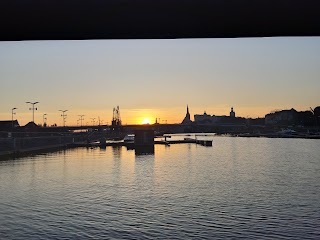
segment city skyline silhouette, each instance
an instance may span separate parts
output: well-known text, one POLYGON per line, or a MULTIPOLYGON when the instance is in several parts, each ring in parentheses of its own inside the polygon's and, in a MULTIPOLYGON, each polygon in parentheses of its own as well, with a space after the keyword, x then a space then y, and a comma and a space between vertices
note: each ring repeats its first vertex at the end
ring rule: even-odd
POLYGON ((17 108, 15 117, 22 125, 31 121, 32 114, 26 101, 39 101, 35 115, 36 122, 41 123, 43 114, 47 114, 49 124, 61 124, 60 109, 68 109, 67 124, 77 125, 78 115, 87 115, 87 119, 100 117, 105 122, 110 122, 112 118, 112 107, 120 105, 123 124, 140 124, 146 117, 153 122, 157 118, 173 123, 179 123, 183 119, 186 103, 191 107, 191 115, 206 112, 217 115, 228 115, 231 106, 235 107, 238 116, 255 118, 261 117, 273 110, 294 108, 300 111, 318 106, 318 95, 320 70, 317 65, 320 54, 320 37, 283 38, 273 38, 154 40, 62 41, 0 42, 0 69, 2 80, 1 95, 3 100, 0 109, 0 119, 11 120, 11 108, 17 108))

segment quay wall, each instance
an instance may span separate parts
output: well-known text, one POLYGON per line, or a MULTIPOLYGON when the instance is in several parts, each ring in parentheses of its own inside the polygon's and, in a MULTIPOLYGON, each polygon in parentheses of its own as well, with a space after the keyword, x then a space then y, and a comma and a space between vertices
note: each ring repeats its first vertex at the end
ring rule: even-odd
POLYGON ((0 155, 7 155, 19 153, 30 152, 43 149, 43 150, 52 148, 53 147, 62 147, 76 142, 80 142, 84 141, 84 138, 80 136, 49 136, 45 137, 20 137, 4 138, 0 138, 0 155))

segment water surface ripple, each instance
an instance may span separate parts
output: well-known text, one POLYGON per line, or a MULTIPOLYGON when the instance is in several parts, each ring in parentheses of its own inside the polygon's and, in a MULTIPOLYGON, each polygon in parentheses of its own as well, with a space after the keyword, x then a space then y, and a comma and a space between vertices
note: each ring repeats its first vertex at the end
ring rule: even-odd
POLYGON ((204 147, 191 144, 166 146, 156 145, 154 155, 146 155, 136 156, 133 150, 128 151, 125 147, 100 149, 80 148, 0 162, 0 239, 319 239, 320 233, 320 141, 304 139, 284 139, 207 137, 213 139, 213 147, 204 147))

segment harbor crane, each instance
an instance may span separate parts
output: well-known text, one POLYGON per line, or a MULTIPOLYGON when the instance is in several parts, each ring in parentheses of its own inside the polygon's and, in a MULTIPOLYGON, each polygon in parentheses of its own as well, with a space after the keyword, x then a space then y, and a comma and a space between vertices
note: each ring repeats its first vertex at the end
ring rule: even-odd
POLYGON ((116 108, 113 108, 113 112, 112 125, 114 127, 121 126, 122 124, 120 114, 120 110, 118 105, 116 108))

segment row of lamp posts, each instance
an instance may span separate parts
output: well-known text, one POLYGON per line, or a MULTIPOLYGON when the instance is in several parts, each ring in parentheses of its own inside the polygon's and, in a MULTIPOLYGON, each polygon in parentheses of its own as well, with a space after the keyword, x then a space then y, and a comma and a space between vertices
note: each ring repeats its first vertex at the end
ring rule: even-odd
MULTIPOLYGON (((40 102, 27 102, 25 103, 30 104, 33 106, 28 110, 32 110, 32 122, 34 122, 34 110, 36 110, 38 109, 34 106, 40 102)), ((65 113, 69 110, 58 110, 62 112, 61 116, 63 120, 63 125, 65 128, 67 114, 65 113)), ((17 113, 13 111, 17 109, 15 106, 13 109, 12 107, 12 128, 14 128, 14 123, 13 116, 17 113)), ((47 117, 45 117, 49 114, 43 114, 43 123, 45 126, 47 119, 47 117)), ((83 117, 86 115, 77 115, 80 117, 78 121, 80 120, 81 125, 81 127, 84 119, 83 117)), ((94 122, 95 118, 91 118, 94 126, 94 122)))

